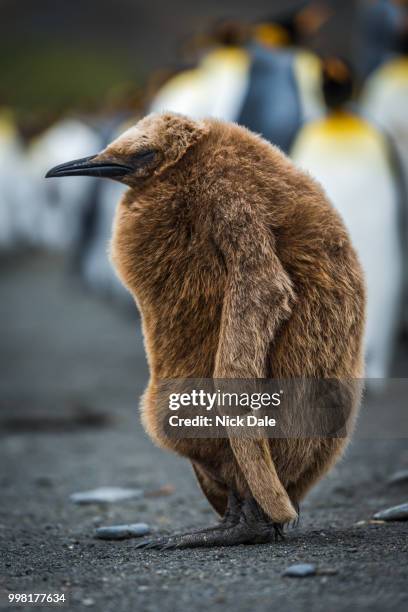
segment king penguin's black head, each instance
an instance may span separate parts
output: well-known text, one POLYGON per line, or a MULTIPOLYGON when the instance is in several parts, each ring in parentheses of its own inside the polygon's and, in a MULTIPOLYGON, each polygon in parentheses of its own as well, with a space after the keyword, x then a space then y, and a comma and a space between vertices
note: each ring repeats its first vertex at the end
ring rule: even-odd
POLYGON ((352 68, 346 60, 335 57, 330 57, 323 60, 322 65, 322 86, 323 96, 327 107, 332 110, 341 108, 351 100, 354 88, 354 80, 352 68))
POLYGON ((325 24, 332 15, 332 10, 328 7, 327 3, 320 0, 311 1, 309 0, 298 0, 297 4, 285 8, 266 17, 262 22, 273 25, 285 33, 286 44, 290 46, 296 46, 301 45, 312 36, 314 36, 325 24))
POLYGON ((408 56, 408 16, 406 16, 402 23, 401 23, 397 37, 396 44, 396 52, 404 56, 408 56))

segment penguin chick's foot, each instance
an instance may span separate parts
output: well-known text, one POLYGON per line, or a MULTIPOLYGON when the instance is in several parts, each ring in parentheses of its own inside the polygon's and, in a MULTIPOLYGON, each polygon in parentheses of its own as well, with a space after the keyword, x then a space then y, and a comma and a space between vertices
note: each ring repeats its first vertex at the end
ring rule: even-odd
POLYGON ((230 546, 242 544, 248 544, 265 543, 284 539, 283 526, 272 521, 259 507, 254 499, 249 499, 240 503, 234 495, 230 495, 227 512, 219 525, 182 534, 146 540, 136 545, 136 548, 157 549, 165 550, 172 549, 221 546, 230 546))

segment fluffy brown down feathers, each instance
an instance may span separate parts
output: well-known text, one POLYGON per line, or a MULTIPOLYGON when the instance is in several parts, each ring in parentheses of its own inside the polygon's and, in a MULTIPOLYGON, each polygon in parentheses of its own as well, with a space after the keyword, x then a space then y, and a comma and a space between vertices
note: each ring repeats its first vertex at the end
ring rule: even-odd
MULTIPOLYGON (((190 458, 204 493, 219 514, 225 511, 228 489, 244 496, 250 492, 273 521, 286 522, 296 517, 295 507, 313 484, 330 468, 346 444, 346 438, 317 438, 256 440, 234 439, 170 439, 162 434, 162 415, 155 402, 158 380, 169 378, 292 378, 360 378, 363 374, 362 344, 364 320, 364 287, 361 269, 343 223, 317 183, 298 169, 276 148, 244 128, 210 119, 198 122, 171 113, 148 116, 106 148, 98 158, 125 160, 146 148, 155 152, 153 160, 122 180, 130 187, 117 208, 110 255, 121 279, 135 297, 141 313, 151 378, 142 403, 143 424, 155 443, 190 458)), ((356 412, 360 399, 358 392, 352 397, 350 409, 356 412)))

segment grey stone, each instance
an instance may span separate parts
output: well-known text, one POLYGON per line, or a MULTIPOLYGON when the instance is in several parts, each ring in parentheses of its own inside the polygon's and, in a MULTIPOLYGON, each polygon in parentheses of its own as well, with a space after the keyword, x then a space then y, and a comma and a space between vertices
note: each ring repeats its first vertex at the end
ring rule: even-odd
POLYGON ((129 539, 135 537, 140 537, 150 533, 150 527, 145 523, 136 523, 134 524, 128 524, 108 526, 103 526, 96 529, 96 537, 100 539, 109 540, 116 540, 129 539))
POLYGON ((143 491, 140 489, 135 489, 116 487, 101 487, 99 488, 83 492, 74 493, 70 495, 70 500, 75 503, 82 504, 113 503, 131 499, 139 498, 143 496, 143 491))
POLYGON ((320 568, 317 570, 317 574, 321 576, 331 576, 336 575, 338 574, 338 570, 335 568, 328 567, 326 568, 320 568))
POLYGON ((82 604, 85 606, 93 606, 95 604, 95 600, 92 598, 88 597, 82 600, 82 604))
POLYGON ((394 473, 386 482, 390 485, 397 485, 407 483, 408 485, 408 469, 404 469, 406 470, 400 470, 394 473))
POLYGON ((300 563, 302 564, 297 564, 290 566, 284 571, 283 575, 290 577, 303 577, 312 576, 316 575, 317 571, 316 565, 307 563, 300 563))
POLYGON ((403 504, 396 506, 388 508, 384 510, 378 512, 374 515, 374 519, 386 521, 404 521, 408 520, 408 503, 403 503, 403 504))

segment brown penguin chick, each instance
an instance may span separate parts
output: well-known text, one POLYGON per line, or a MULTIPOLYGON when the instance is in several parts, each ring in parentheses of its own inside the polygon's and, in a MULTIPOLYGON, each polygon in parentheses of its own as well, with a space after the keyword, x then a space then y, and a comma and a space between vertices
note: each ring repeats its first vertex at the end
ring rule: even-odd
MULTIPOLYGON (((342 221, 326 198, 320 187, 276 148, 245 128, 211 119, 198 122, 179 115, 169 113, 145 117, 96 156, 52 168, 48 176, 83 175, 106 176, 120 181, 130 187, 118 205, 110 254, 120 278, 134 296, 141 313, 151 379, 142 402, 142 420, 147 431, 155 443, 190 459, 202 490, 223 520, 216 527, 145 542, 143 546, 171 548, 265 542, 280 533, 282 525, 296 519, 298 504, 312 486, 330 469, 346 445, 347 437, 248 439, 232 436, 221 439, 173 439, 163 431, 164 408, 155 401, 159 380, 186 378, 247 379, 266 378, 357 379, 363 376, 362 344, 365 300, 362 272, 342 221)), ((357 389, 349 394, 347 409, 354 415, 361 400, 357 389)))

